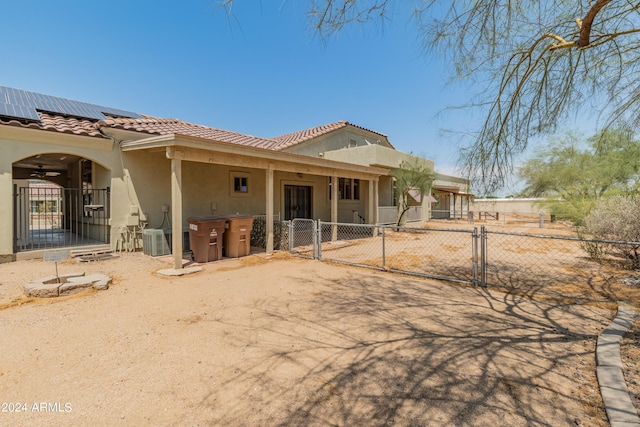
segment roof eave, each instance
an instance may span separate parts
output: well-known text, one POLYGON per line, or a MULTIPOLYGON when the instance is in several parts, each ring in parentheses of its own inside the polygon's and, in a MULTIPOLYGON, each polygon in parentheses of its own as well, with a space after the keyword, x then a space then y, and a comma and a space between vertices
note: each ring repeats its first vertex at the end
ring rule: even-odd
POLYGON ((264 160, 269 160, 293 163, 321 168, 328 168, 337 171, 346 171, 375 176, 387 176, 389 171, 383 168, 360 165, 291 153, 241 145, 180 134, 167 134, 169 135, 156 136, 134 141, 122 142, 121 147, 123 152, 142 150, 150 150, 171 147, 175 148, 180 147, 230 154, 234 154, 264 160))

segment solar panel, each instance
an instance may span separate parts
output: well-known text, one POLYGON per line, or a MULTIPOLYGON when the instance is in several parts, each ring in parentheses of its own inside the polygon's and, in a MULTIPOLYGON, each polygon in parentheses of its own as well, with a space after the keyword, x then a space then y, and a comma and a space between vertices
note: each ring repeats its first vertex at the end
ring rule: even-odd
POLYGON ((40 119, 35 109, 18 105, 13 105, 4 103, 0 103, 0 116, 1 116, 30 119, 31 120, 40 120, 40 119))
POLYGON ((105 114, 131 118, 140 118, 141 116, 133 112, 77 101, 6 87, 0 85, 0 116, 4 116, 32 120, 40 120, 36 110, 39 110, 91 119, 103 120, 107 118, 105 114))

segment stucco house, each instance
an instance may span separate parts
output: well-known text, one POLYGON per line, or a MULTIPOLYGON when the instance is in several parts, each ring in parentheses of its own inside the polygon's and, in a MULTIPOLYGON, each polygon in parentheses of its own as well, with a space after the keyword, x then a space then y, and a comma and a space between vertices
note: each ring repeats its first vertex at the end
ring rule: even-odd
MULTIPOLYGON (((393 181, 388 172, 412 156, 395 150, 386 135, 342 121, 273 138, 262 138, 171 119, 158 118, 121 110, 0 86, 0 261, 14 261, 21 253, 54 247, 101 243, 114 246, 123 242, 123 233, 137 233, 144 228, 170 228, 175 268, 180 268, 186 222, 189 216, 247 214, 264 216, 266 251, 273 251, 273 223, 277 220, 308 218, 330 221, 372 223, 393 222, 393 181), (35 207, 56 206, 56 227, 35 225, 29 214, 35 207), (34 195, 34 179, 58 184, 59 192, 34 195)), ((438 194, 457 195, 462 210, 464 195, 468 195, 468 181, 440 175, 433 186, 433 197, 416 197, 412 219, 425 220, 430 217, 431 203, 443 201, 438 194)), ((449 210, 455 213, 456 205, 448 200, 449 210)), ((432 169, 433 161, 420 159, 432 169)))

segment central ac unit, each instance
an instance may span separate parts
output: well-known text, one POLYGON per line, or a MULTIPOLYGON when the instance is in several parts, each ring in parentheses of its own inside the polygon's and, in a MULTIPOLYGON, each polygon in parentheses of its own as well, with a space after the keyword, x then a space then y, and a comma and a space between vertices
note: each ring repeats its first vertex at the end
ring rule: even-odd
MULTIPOLYGON (((168 255, 172 253, 172 229, 145 229, 143 232, 143 251, 145 255, 158 256, 168 255)), ((183 230, 183 251, 190 251, 189 233, 188 230, 183 230)))
POLYGON ((144 254, 154 256, 159 256, 171 254, 171 250, 165 231, 161 229, 143 229, 143 250, 144 254))

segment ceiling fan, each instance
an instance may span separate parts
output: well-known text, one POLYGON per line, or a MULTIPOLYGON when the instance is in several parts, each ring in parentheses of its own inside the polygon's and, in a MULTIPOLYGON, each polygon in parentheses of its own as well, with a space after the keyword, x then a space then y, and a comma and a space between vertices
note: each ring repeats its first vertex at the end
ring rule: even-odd
POLYGON ((48 177, 56 177, 60 175, 62 173, 55 171, 46 171, 44 170, 42 165, 38 165, 38 169, 29 176, 41 179, 48 177))

